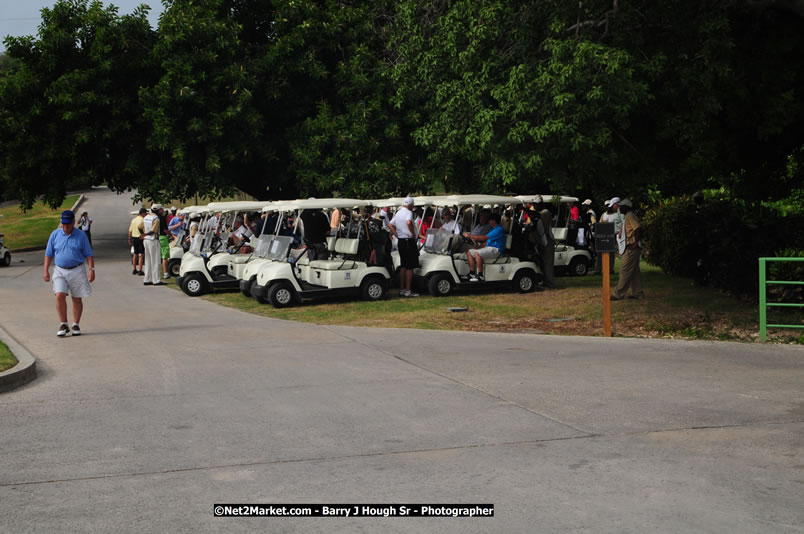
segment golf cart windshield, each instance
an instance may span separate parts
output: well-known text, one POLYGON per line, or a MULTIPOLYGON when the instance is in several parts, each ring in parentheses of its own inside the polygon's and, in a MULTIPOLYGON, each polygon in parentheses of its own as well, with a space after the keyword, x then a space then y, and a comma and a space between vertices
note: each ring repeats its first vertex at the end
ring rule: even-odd
POLYGON ((293 236, 274 236, 270 244, 270 246, 267 258, 275 261, 283 261, 288 258, 289 252, 294 240, 293 236))
POLYGON ((456 235, 455 233, 447 230, 430 228, 427 231, 426 237, 424 245, 424 250, 429 253, 436 254, 450 254, 452 251, 453 239, 456 235))
POLYGON ((262 234, 256 240, 256 244, 254 248, 254 256, 262 258, 267 258, 270 251, 271 244, 276 236, 272 234, 262 234))

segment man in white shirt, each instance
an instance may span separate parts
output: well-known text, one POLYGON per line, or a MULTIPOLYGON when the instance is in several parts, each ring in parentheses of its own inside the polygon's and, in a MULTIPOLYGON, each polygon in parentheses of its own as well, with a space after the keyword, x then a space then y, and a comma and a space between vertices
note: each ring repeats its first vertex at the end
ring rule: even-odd
POLYGON ((412 211, 414 204, 413 198, 409 196, 404 199, 402 207, 398 210, 389 224, 390 231, 398 240, 398 249, 400 256, 400 297, 415 297, 419 295, 411 291, 413 275, 413 270, 419 266, 418 262, 417 229, 414 223, 414 215, 412 211))
POLYGON ((449 207, 442 208, 442 223, 440 228, 454 234, 461 234, 461 229, 460 224, 453 217, 452 211, 449 207))
MULTIPOLYGON (((601 215, 600 222, 609 223, 614 223, 615 227, 615 234, 618 238, 618 246, 619 244, 619 233, 621 222, 619 219, 619 207, 620 197, 613 197, 611 200, 607 201, 607 211, 601 215)), ((610 263, 610 273, 615 274, 614 265, 614 258, 612 255, 610 263)), ((598 272, 602 272, 602 262, 601 255, 598 255, 598 272)))
POLYGON ((245 241, 249 239, 253 236, 253 232, 244 224, 242 218, 236 217, 234 224, 234 230, 231 236, 234 246, 241 246, 245 241))
POLYGON ((213 214, 206 222, 205 227, 206 231, 216 234, 218 233, 218 227, 220 219, 221 212, 219 211, 213 214))
POLYGON ((161 250, 159 241, 160 227, 159 212, 164 210, 160 204, 153 204, 150 213, 144 217, 141 232, 141 239, 143 239, 145 258, 144 265, 145 275, 143 285, 166 285, 160 279, 161 250))

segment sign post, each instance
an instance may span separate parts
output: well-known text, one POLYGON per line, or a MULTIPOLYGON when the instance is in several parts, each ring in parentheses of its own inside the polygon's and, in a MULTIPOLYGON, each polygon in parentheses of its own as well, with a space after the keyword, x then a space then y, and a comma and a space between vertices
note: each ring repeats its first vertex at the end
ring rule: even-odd
POLYGON ((616 237, 614 229, 614 223, 599 223, 595 224, 595 246, 597 254, 602 254, 602 270, 603 286, 602 290, 604 330, 604 336, 608 337, 612 337, 611 304, 610 263, 613 259, 610 255, 615 251, 616 245, 616 237))

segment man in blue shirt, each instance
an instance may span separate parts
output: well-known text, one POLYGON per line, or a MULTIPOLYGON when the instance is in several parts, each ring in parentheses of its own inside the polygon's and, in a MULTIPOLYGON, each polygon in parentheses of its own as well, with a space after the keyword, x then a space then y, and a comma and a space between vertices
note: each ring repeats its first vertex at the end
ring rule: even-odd
POLYGON ((505 250, 506 237, 505 233, 500 223, 500 215, 496 213, 491 213, 488 224, 492 227, 486 235, 472 235, 467 232, 462 235, 480 244, 485 243, 485 246, 475 249, 471 249, 467 251, 467 260, 469 264, 470 276, 469 280, 475 282, 484 280, 484 275, 483 260, 496 259, 505 250))
POLYGON ((51 263, 54 263, 52 279, 53 290, 57 299, 57 313, 61 322, 56 336, 65 337, 69 331, 74 336, 82 335, 79 325, 83 309, 82 298, 87 297, 91 294, 91 288, 89 284, 95 280, 95 273, 93 252, 86 234, 75 226, 75 213, 66 209, 61 216, 61 228, 54 230, 49 237, 45 253, 43 278, 46 283, 52 281, 49 270, 51 263), (70 330, 67 325, 67 305, 66 298, 69 291, 73 305, 73 324, 70 330), (85 263, 89 265, 88 276, 85 263))

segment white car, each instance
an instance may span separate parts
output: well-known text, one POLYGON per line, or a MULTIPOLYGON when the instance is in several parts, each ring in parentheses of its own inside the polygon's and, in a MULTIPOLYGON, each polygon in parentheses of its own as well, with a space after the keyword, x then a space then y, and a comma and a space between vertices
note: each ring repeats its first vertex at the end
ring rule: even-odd
MULTIPOLYGON (((380 300, 385 296, 391 276, 385 267, 369 265, 360 257, 361 242, 367 243, 369 237, 364 232, 359 215, 352 212, 350 229, 344 237, 338 236, 329 250, 331 258, 311 260, 303 249, 293 249, 294 236, 275 236, 271 243, 270 256, 272 260, 261 267, 249 290, 259 302, 268 302, 278 308, 300 303, 303 299, 330 296, 359 296, 366 300, 380 300)), ((371 202, 354 199, 312 199, 296 201, 296 226, 304 210, 350 210, 369 207, 371 202)))
POLYGON ((0 233, 0 266, 9 266, 11 263, 11 254, 9 249, 5 247, 4 242, 4 235, 0 233))

